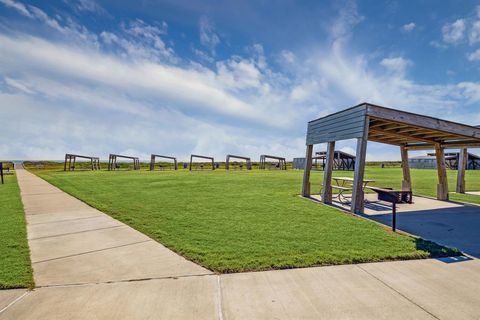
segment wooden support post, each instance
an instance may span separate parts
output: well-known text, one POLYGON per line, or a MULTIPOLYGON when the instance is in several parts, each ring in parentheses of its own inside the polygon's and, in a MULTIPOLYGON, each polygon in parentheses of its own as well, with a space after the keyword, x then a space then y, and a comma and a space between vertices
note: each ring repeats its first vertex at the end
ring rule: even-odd
POLYGON ((363 137, 357 138, 356 159, 354 174, 353 189, 352 193, 351 210, 352 213, 363 213, 364 205, 364 194, 363 185, 365 164, 368 139, 369 123, 369 116, 365 117, 364 130, 363 137))
POLYGON ((436 144, 435 146, 437 166, 438 179, 437 192, 437 199, 440 200, 445 201, 449 199, 448 190, 448 184, 446 166, 445 160, 444 149, 440 144, 436 144))
POLYGON ((465 193, 465 171, 467 167, 468 163, 468 153, 467 148, 462 148, 460 151, 458 161, 457 181, 456 190, 457 193, 465 193))
POLYGON ((313 145, 307 145, 306 151, 305 164, 303 182, 302 191, 302 195, 305 197, 310 197, 310 173, 312 165, 312 161, 313 145))
POLYGON ((402 166, 403 176, 402 187, 402 191, 412 191, 411 181, 411 177, 408 159, 408 151, 404 145, 400 146, 400 147, 402 166))
POLYGON ((155 158, 155 157, 152 153, 151 157, 150 166, 150 171, 153 171, 154 170, 155 158))
POLYGON ((335 159, 334 158, 335 142, 333 141, 327 144, 326 162, 324 170, 324 174, 322 194, 322 202, 326 203, 328 204, 332 202, 332 190, 331 185, 332 179, 332 175, 334 164, 335 159))
POLYGON ((66 171, 67 161, 67 155, 65 155, 64 170, 65 171, 66 171))

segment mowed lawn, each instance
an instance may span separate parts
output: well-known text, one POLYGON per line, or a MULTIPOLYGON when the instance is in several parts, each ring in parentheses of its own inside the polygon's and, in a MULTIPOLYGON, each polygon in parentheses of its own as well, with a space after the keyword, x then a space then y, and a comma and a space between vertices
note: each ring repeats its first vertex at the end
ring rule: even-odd
MULTIPOLYGON (((89 204, 142 232, 189 259, 217 272, 233 272, 388 260, 420 258, 455 254, 459 251, 446 249, 430 242, 394 233, 381 225, 299 197, 302 177, 302 171, 226 171, 222 170, 198 172, 179 171, 158 172, 138 171, 108 172, 38 172, 41 177, 89 204)), ((320 181, 320 173, 313 172, 312 181, 320 181)))
POLYGON ((20 196, 20 192, 15 175, 5 175, 5 185, 0 185, 0 283, 0 289, 4 289, 26 287, 33 287, 33 278, 26 231, 25 217, 23 207, 20 196))

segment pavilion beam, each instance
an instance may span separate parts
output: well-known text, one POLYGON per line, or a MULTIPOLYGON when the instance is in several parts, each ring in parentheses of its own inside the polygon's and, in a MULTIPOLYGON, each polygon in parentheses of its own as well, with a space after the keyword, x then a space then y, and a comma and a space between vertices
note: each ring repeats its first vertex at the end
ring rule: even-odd
POLYGON ((303 182, 302 191, 302 195, 305 197, 310 197, 310 173, 312 165, 313 144, 309 144, 311 145, 307 145, 306 152, 305 164, 303 182))
POLYGON ((426 139, 422 137, 412 137, 412 135, 405 134, 399 133, 394 132, 396 131, 387 131, 383 132, 378 130, 372 129, 369 131, 373 134, 383 134, 401 139, 407 139, 416 140, 429 143, 434 143, 438 142, 432 139, 426 139))
POLYGON ((449 197, 448 196, 448 184, 446 166, 445 158, 444 149, 440 144, 435 144, 435 150, 437 165, 438 180, 437 191, 437 200, 447 201, 449 197))
POLYGON ((456 192, 464 194, 466 190, 465 177, 465 173, 467 165, 468 159, 468 153, 467 148, 462 148, 460 151, 459 155, 458 164, 457 179, 456 192))
POLYGON ((358 138, 357 139, 356 158, 356 162, 355 166, 353 186, 351 208, 351 213, 363 213, 364 205, 364 194, 363 185, 366 156, 368 138, 369 128, 369 118, 367 115, 365 118, 363 136, 358 138))
POLYGON ((326 164, 325 162, 324 174, 322 194, 322 202, 329 204, 332 203, 332 186, 331 188, 332 180, 332 174, 334 165, 335 143, 334 141, 327 143, 326 164))
POLYGON ((400 146, 401 157, 402 165, 403 176, 402 187, 402 191, 412 191, 410 169, 408 159, 408 151, 403 144, 402 146, 400 146))

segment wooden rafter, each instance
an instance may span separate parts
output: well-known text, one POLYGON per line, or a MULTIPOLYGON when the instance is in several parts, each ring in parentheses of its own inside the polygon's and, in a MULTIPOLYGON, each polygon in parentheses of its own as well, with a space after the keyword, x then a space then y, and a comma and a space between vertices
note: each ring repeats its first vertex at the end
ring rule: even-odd
MULTIPOLYGON (((433 139, 426 139, 422 137, 412 137, 411 135, 399 133, 393 131, 390 131, 386 132, 388 135, 406 140, 416 140, 424 142, 432 143, 436 143, 437 141, 433 139)), ((369 131, 375 134, 375 133, 379 133, 377 130, 373 129, 369 131)))

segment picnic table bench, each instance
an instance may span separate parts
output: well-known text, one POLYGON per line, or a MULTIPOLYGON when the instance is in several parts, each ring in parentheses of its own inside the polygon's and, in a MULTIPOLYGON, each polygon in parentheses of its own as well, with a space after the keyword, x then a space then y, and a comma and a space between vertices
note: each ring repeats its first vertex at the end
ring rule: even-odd
MULTIPOLYGON (((354 180, 353 178, 347 177, 332 177, 332 178, 336 183, 336 185, 331 185, 332 189, 334 189, 338 190, 338 193, 336 197, 339 201, 340 202, 345 204, 350 203, 350 201, 346 195, 344 194, 350 191, 353 191, 353 187, 352 184, 354 180)), ((363 189, 365 189, 369 183, 374 182, 374 180, 366 179, 365 178, 362 182, 363 186, 363 189)))

